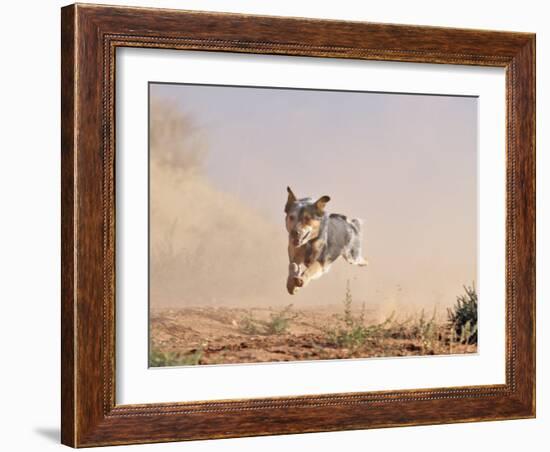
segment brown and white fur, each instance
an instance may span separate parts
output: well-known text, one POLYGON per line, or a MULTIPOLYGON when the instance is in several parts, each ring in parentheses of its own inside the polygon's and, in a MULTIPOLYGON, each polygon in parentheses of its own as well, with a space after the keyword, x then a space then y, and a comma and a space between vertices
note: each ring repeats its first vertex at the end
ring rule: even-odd
POLYGON ((367 265, 367 261, 362 257, 362 221, 356 218, 350 219, 343 215, 337 214, 328 214, 325 210, 326 205, 330 200, 330 196, 323 196, 314 202, 312 198, 298 199, 289 187, 287 187, 288 197, 285 207, 286 219, 286 226, 289 236, 288 245, 289 265, 287 283, 287 289, 290 294, 294 294, 301 288, 306 286, 312 280, 318 278, 328 271, 332 263, 341 256, 350 264, 361 266, 367 265))

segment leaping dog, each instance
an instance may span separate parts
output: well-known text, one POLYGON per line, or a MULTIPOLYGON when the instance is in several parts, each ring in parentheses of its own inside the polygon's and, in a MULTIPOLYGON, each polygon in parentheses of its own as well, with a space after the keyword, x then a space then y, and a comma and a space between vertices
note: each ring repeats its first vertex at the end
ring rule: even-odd
POLYGON ((366 266, 367 262, 362 255, 362 221, 356 218, 350 219, 343 215, 337 214, 328 214, 325 210, 326 204, 330 201, 330 197, 325 195, 315 201, 311 198, 298 199, 289 187, 287 187, 288 197, 285 207, 286 219, 286 226, 289 236, 288 246, 289 264, 289 270, 287 282, 287 291, 292 295, 311 281, 318 278, 328 271, 332 263, 341 256, 349 263, 358 266, 366 266))

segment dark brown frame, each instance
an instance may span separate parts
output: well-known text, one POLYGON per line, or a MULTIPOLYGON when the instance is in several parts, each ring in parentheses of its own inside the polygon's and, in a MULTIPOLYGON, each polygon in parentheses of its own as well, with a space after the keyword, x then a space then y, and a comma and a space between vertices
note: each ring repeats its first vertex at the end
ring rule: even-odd
POLYGON ((338 430, 535 417, 535 34, 350 22, 87 5, 76 4, 62 8, 62 369, 62 443, 75 447, 338 430), (115 309, 115 239, 114 106, 115 48, 123 46, 378 60, 505 67, 506 73, 507 136, 506 231, 506 383, 501 385, 235 400, 192 403, 174 403, 120 406, 115 404, 115 361, 114 357, 115 309))

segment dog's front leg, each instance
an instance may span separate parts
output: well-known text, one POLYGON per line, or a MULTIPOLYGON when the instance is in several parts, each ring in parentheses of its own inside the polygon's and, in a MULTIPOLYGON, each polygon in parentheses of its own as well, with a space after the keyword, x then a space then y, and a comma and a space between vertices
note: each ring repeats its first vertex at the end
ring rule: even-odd
POLYGON ((300 266, 294 262, 289 263, 289 268, 287 280, 287 291, 292 295, 296 293, 300 287, 298 283, 300 279, 300 266))
POLYGON ((300 278, 301 274, 304 270, 305 247, 296 247, 289 243, 288 250, 289 260, 289 264, 287 282, 287 289, 288 293, 292 295, 296 293, 300 286, 300 278))
POLYGON ((293 262, 289 264, 289 270, 287 280, 287 290, 289 294, 293 295, 304 285, 303 280, 303 275, 308 269, 301 264, 293 262))

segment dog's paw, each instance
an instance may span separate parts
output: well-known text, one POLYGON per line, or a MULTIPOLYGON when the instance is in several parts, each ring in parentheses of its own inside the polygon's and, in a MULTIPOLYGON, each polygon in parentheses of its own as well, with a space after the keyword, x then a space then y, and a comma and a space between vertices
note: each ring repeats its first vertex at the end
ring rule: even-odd
POLYGON ((288 293, 292 295, 296 294, 299 289, 304 286, 304 280, 300 277, 289 275, 288 279, 287 280, 287 289, 288 293))
POLYGON ((295 278, 291 276, 289 276, 287 280, 287 285, 286 285, 288 293, 291 295, 294 295, 299 289, 299 288, 295 283, 295 278))
POLYGON ((295 286, 291 288, 289 288, 287 287, 288 292, 290 295, 294 295, 298 292, 300 288, 295 286))

